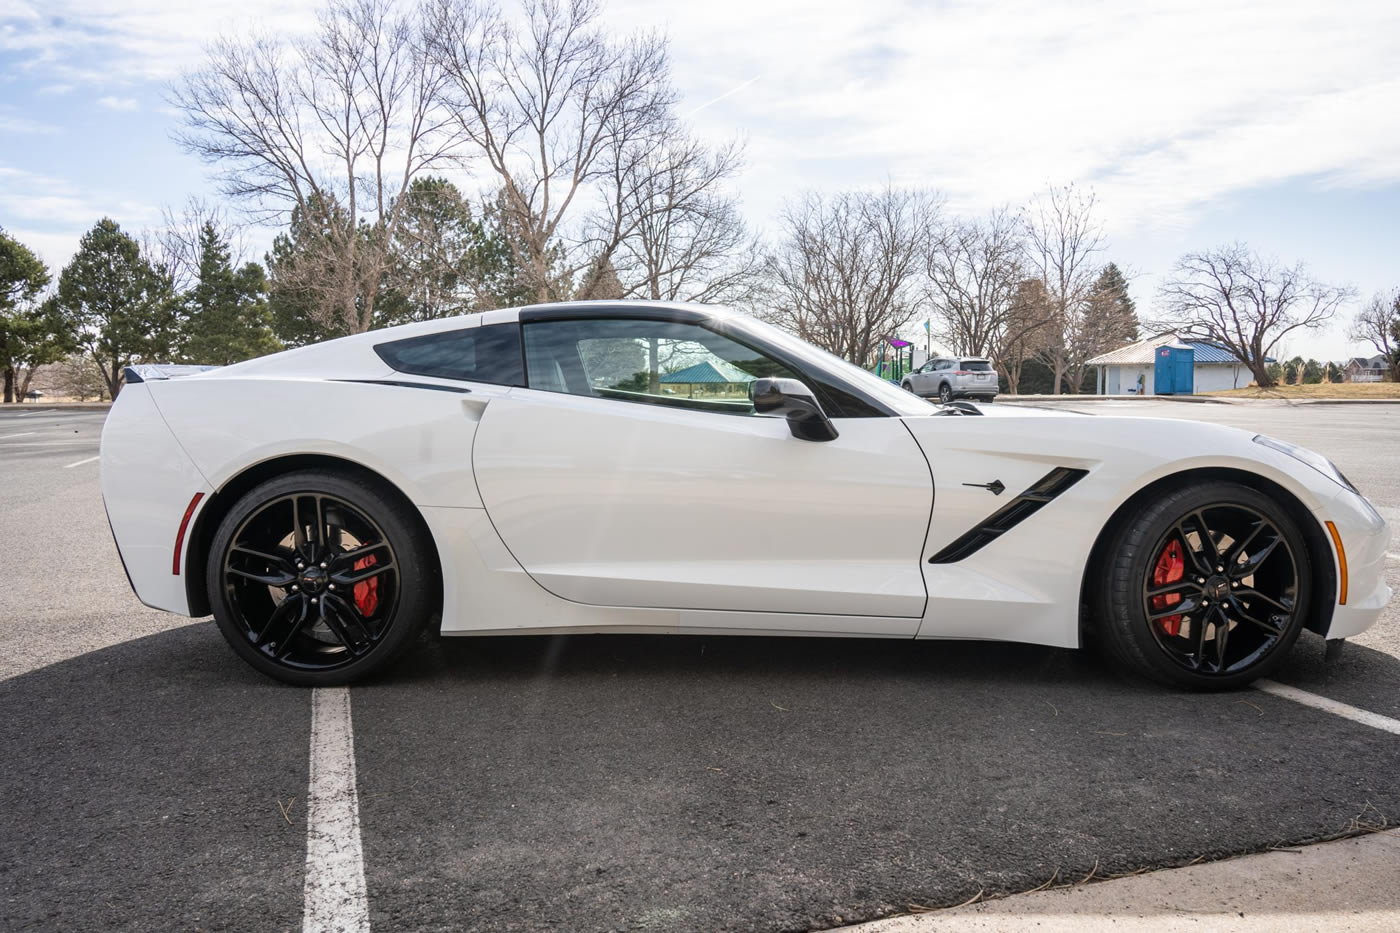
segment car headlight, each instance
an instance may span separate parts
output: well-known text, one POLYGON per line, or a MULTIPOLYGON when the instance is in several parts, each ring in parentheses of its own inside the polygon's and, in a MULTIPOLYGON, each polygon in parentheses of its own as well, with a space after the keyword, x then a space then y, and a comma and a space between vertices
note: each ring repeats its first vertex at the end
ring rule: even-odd
POLYGON ((1275 438, 1264 435, 1254 435, 1253 441, 1286 454, 1303 463, 1352 492, 1360 493, 1356 488, 1329 459, 1309 449, 1275 438))

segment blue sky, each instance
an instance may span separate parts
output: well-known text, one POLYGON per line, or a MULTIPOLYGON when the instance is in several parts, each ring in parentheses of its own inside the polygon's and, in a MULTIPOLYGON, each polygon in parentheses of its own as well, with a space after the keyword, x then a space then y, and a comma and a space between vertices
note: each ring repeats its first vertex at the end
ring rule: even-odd
MULTIPOLYGON (((605 16, 615 30, 663 29, 670 38, 683 111, 702 138, 746 141, 747 166, 735 188, 753 225, 771 231, 784 202, 805 188, 838 189, 897 183, 937 188, 955 213, 974 214, 1023 201, 1051 182, 1093 187, 1109 237, 1108 257, 1131 270, 1140 310, 1149 316, 1157 281, 1181 252, 1241 240, 1286 262, 1304 260, 1319 278, 1371 293, 1400 286, 1400 67, 1400 4, 1392 0, 1305 5, 1221 0, 1143 0, 1139 2, 867 2, 613 0, 605 16)), ((134 232, 160 225, 162 208, 216 193, 204 167, 169 140, 177 120, 164 101, 166 83, 200 61, 202 46, 223 31, 296 35, 314 27, 314 5, 256 0, 172 3, 165 0, 0 0, 0 225, 34 246, 56 270, 71 254, 81 233, 106 213, 134 232)), ((1341 320, 1321 335, 1294 341, 1288 352, 1340 358, 1353 349, 1341 320)), ((274 231, 248 232, 255 250, 274 231)))

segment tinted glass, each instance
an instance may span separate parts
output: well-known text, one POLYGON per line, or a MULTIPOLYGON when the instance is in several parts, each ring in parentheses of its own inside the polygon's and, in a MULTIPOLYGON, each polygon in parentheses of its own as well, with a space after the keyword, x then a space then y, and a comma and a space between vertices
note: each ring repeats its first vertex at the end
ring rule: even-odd
POLYGON ((962 360, 960 367, 963 371, 977 372, 989 372, 992 368, 990 364, 984 360, 962 360))
POLYGON ((520 327, 516 324, 499 324, 430 334, 375 345, 375 350, 387 364, 400 373, 504 385, 525 385, 520 342, 520 327))
POLYGON ((770 376, 799 378, 794 372, 754 349, 694 324, 653 320, 592 318, 580 320, 531 322, 523 326, 529 388, 732 414, 753 414, 749 393, 753 380, 770 376))
POLYGON ((805 382, 813 389, 830 418, 883 417, 893 413, 916 415, 929 414, 930 404, 896 385, 837 356, 772 325, 746 317, 733 319, 726 324, 739 334, 753 337, 759 345, 772 348, 802 374, 805 382), (876 407, 872 400, 886 408, 876 407))

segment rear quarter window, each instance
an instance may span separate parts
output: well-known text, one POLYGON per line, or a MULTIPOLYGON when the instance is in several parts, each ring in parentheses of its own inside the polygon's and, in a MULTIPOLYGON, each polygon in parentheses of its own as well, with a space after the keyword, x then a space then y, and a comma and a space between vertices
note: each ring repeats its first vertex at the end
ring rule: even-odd
POLYGON ((525 386, 519 324, 512 323, 476 327, 430 334, 377 344, 374 349, 381 359, 399 373, 503 385, 525 386))

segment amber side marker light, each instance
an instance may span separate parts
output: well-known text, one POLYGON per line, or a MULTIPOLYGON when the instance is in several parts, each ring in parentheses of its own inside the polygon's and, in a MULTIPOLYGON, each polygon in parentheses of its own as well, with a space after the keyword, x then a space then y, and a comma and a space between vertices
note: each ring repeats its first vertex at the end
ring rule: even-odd
POLYGON ((186 510, 180 523, 174 547, 172 565, 172 574, 178 576, 180 572, 182 550, 185 537, 190 520, 195 509, 204 496, 204 492, 198 492, 192 498, 186 510))
POLYGON ((1333 521, 1326 521, 1325 523, 1333 541, 1337 555, 1340 573, 1339 584, 1339 605, 1345 605, 1347 601, 1348 589, 1348 574, 1346 556, 1340 535, 1333 521))

